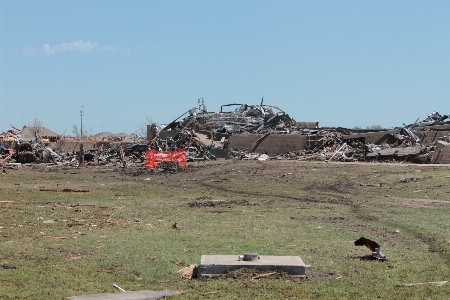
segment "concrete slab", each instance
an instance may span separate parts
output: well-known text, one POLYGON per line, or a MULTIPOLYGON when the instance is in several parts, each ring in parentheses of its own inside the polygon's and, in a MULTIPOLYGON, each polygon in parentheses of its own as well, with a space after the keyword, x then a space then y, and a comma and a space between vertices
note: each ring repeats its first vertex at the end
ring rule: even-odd
POLYGON ((143 290, 141 291, 136 291, 113 293, 108 293, 88 295, 81 296, 65 297, 64 300, 135 300, 156 299, 165 298, 169 296, 181 294, 179 291, 169 291, 171 290, 159 291, 143 290))
POLYGON ((239 255, 202 255, 201 259, 201 263, 198 268, 198 276, 211 276, 223 274, 241 268, 252 268, 263 271, 284 271, 290 274, 302 276, 306 274, 306 265, 299 256, 260 256, 260 258, 252 261, 247 261, 239 260, 239 255))

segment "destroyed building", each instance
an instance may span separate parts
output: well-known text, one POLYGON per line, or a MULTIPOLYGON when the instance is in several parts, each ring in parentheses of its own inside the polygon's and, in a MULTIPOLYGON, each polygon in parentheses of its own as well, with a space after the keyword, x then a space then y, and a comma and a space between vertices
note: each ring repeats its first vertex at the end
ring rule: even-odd
POLYGON ((249 104, 235 103, 222 105, 218 111, 209 111, 200 97, 197 107, 191 108, 166 126, 152 124, 147 126, 147 138, 143 139, 137 135, 115 134, 105 132, 82 140, 61 136, 45 128, 24 127, 21 131, 16 128, 0 134, 1 149, 1 163, 52 163, 56 165, 76 167, 81 164, 123 167, 130 166, 145 167, 146 150, 164 151, 186 149, 186 161, 204 161, 222 158, 251 160, 286 159, 335 162, 402 162, 439 164, 450 163, 450 118, 433 111, 423 120, 419 119, 412 124, 390 129, 371 129, 361 130, 338 127, 328 128, 319 128, 319 122, 297 122, 288 113, 276 106, 264 104, 264 99, 258 104, 249 104))
POLYGON ((191 109, 166 126, 149 125, 147 138, 151 148, 162 150, 177 149, 183 147, 187 149, 189 158, 195 160, 222 158, 255 159, 288 159, 334 161, 375 161, 425 163, 447 163, 449 159, 447 154, 450 150, 448 146, 450 133, 450 122, 447 116, 434 112, 422 121, 417 121, 410 125, 390 129, 360 130, 341 128, 320 128, 318 122, 297 122, 279 107, 264 104, 262 100, 259 105, 239 104, 223 104, 218 112, 209 112, 202 99, 198 99, 199 106, 191 109))

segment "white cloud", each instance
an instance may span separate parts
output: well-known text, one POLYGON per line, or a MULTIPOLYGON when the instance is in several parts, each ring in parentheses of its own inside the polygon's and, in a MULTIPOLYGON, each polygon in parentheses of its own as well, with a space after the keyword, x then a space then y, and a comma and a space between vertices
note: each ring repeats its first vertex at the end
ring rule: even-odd
POLYGON ((76 51, 84 53, 85 52, 90 52, 96 50, 112 50, 113 48, 114 47, 108 46, 100 47, 98 43, 97 42, 93 43, 89 41, 86 42, 82 40, 78 40, 70 43, 62 43, 64 44, 50 46, 49 44, 45 44, 42 48, 44 53, 48 55, 53 55, 59 52, 67 52, 76 51))
POLYGON ((33 46, 26 46, 22 48, 22 53, 27 56, 31 56, 31 55, 35 54, 35 50, 34 50, 33 46))

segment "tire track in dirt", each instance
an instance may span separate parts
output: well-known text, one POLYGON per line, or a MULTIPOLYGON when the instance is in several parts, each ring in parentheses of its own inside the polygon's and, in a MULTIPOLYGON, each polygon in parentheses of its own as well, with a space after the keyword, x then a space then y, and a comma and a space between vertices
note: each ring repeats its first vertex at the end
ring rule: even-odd
MULTIPOLYGON (((353 204, 348 202, 350 200, 340 196, 333 195, 329 195, 324 193, 317 193, 318 195, 323 194, 334 197, 339 199, 329 199, 321 200, 316 198, 312 196, 302 197, 295 197, 291 196, 272 193, 266 193, 262 196, 269 198, 282 199, 282 200, 287 199, 297 201, 301 201, 317 203, 324 203, 341 204, 348 205, 353 204)), ((241 197, 244 195, 255 197, 261 197, 262 195, 258 193, 246 191, 246 192, 241 191, 237 191, 230 188, 221 187, 217 185, 209 184, 205 180, 198 182, 201 186, 221 191, 235 194, 241 197)))
MULTIPOLYGON (((318 199, 315 197, 309 196, 300 198, 287 195, 282 195, 273 193, 267 194, 269 193, 264 194, 265 197, 279 199, 288 199, 296 201, 304 201, 316 203, 329 203, 348 206, 351 207, 351 211, 354 213, 357 218, 366 221, 377 221, 378 218, 364 212, 359 204, 355 204, 352 200, 335 193, 323 192, 316 192, 315 195, 327 196, 326 199, 318 199)), ((219 185, 208 184, 206 180, 198 182, 201 186, 225 192, 233 193, 242 197, 243 194, 254 197, 259 197, 262 195, 254 192, 245 191, 247 192, 238 191, 228 188, 217 186, 219 185)))
POLYGON ((435 253, 442 259, 444 264, 450 267, 450 252, 448 249, 448 243, 444 240, 437 237, 431 236, 426 235, 410 228, 405 226, 400 225, 397 223, 387 221, 386 224, 392 227, 400 228, 404 232, 416 239, 420 240, 423 244, 427 245, 429 252, 435 253))

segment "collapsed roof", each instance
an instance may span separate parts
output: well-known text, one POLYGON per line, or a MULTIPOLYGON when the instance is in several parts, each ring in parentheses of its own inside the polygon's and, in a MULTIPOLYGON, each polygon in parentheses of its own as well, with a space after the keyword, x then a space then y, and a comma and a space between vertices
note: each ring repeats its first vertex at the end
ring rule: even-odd
POLYGON ((257 105, 240 104, 236 103, 222 105, 219 112, 208 112, 205 104, 202 98, 200 98, 198 108, 194 107, 173 121, 163 129, 163 131, 172 130, 180 130, 187 127, 198 130, 211 130, 215 132, 230 133, 260 133, 279 128, 286 128, 295 125, 295 120, 288 115, 288 114, 278 107, 264 104, 262 99, 261 104, 257 105), (182 119, 186 114, 188 116, 182 119))

